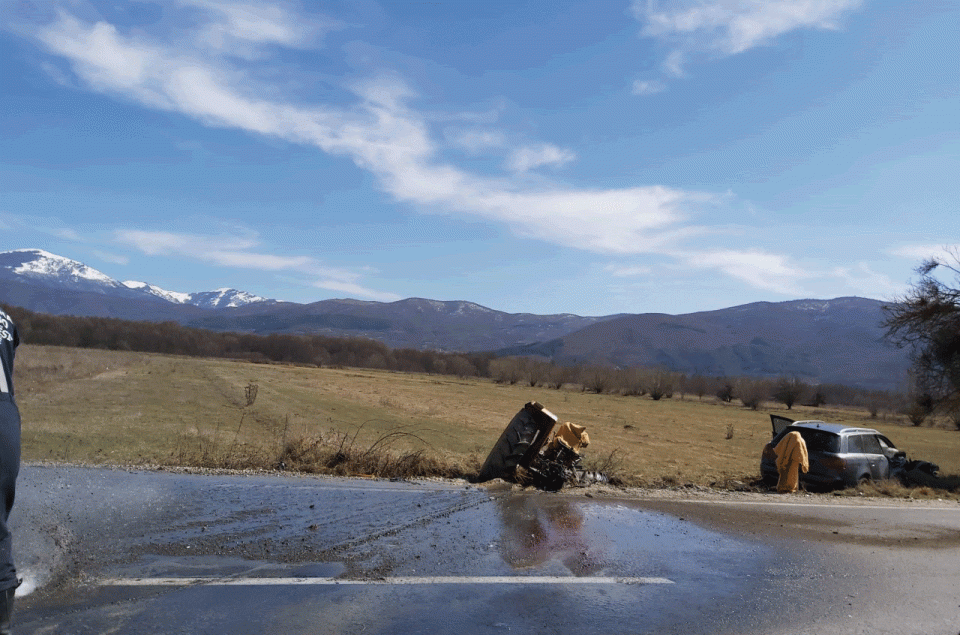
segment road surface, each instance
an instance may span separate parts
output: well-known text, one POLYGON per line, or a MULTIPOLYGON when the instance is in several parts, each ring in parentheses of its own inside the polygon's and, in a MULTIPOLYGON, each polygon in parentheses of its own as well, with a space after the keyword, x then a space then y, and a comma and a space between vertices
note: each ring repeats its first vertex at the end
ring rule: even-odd
POLYGON ((208 475, 53 466, 24 466, 13 520, 18 561, 25 580, 15 617, 16 633, 232 634, 261 633, 454 633, 461 635, 496 633, 940 633, 960 633, 960 506, 954 504, 839 504, 830 497, 623 495, 609 489, 552 494, 442 482, 417 483, 281 476, 208 475))

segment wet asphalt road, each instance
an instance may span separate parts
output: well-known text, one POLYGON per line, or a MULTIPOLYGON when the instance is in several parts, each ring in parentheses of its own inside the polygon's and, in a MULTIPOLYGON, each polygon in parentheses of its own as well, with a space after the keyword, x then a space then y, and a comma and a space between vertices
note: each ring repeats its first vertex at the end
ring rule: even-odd
MULTIPOLYGON (((782 541, 776 529, 788 533, 812 515, 784 509, 756 523, 759 506, 728 506, 720 514, 703 504, 655 503, 497 490, 445 483, 416 484, 348 479, 197 475, 27 465, 22 472, 13 520, 18 562, 28 593, 17 601, 16 633, 188 633, 193 634, 312 633, 711 633, 886 632, 875 628, 895 621, 866 621, 857 615, 867 607, 895 607, 898 597, 879 602, 872 587, 886 594, 890 555, 872 559, 859 545, 809 539, 802 532, 782 541)), ((928 621, 888 632, 957 633, 948 616, 959 615, 957 572, 935 581, 950 585, 937 610, 925 610, 928 621)), ((960 511, 953 509, 922 521, 922 531, 957 532, 960 511)), ((945 567, 958 572, 956 545, 934 545, 945 567)))

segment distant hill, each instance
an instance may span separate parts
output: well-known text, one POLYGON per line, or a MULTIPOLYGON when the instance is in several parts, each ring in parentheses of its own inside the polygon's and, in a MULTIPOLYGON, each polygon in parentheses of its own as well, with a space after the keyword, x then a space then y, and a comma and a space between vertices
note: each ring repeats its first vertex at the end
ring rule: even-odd
POLYGON ((622 366, 660 366, 677 371, 717 376, 755 376, 759 377, 796 376, 811 382, 835 383, 870 388, 894 389, 903 384, 908 364, 907 355, 883 339, 881 301, 848 296, 831 300, 804 300, 775 303, 762 302, 713 311, 682 315, 648 314, 621 316, 548 342, 498 351, 502 353, 542 355, 558 363, 595 363, 622 366))
POLYGON ((367 337, 381 341, 393 347, 449 351, 480 351, 538 342, 562 336, 613 317, 583 317, 570 314, 550 315, 512 314, 490 309, 474 303, 461 301, 440 301, 412 298, 389 303, 348 300, 326 300, 306 305, 282 303, 269 308, 249 306, 192 319, 186 325, 221 330, 234 330, 261 333, 308 333, 367 337))
POLYGON ((812 383, 827 382, 876 389, 896 389, 903 384, 908 363, 907 354, 883 340, 881 302, 857 297, 753 304, 685 315, 651 314, 597 316, 510 314, 465 301, 441 301, 413 298, 388 303, 341 299, 302 304, 271 300, 233 289, 188 293, 168 291, 144 282, 120 282, 79 262, 39 250, 0 251, 0 301, 42 313, 172 322, 219 331, 324 335, 371 338, 394 348, 465 352, 496 351, 500 354, 541 356, 562 364, 606 364, 618 366, 658 366, 691 374, 772 377, 793 374, 812 383))

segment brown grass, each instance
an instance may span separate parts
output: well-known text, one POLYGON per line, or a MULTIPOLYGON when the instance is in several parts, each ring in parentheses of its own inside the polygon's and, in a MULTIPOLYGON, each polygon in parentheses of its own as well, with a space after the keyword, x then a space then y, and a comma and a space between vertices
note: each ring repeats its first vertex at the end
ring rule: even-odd
POLYGON ((856 488, 850 488, 834 492, 839 496, 858 496, 896 498, 906 498, 922 500, 933 500, 937 499, 960 500, 960 476, 947 476, 936 479, 931 479, 932 483, 928 485, 906 486, 901 481, 894 479, 879 481, 870 481, 859 484, 856 488))
POLYGON ((771 435, 768 412, 778 412, 797 419, 812 418, 878 428, 912 457, 937 462, 944 474, 960 474, 960 432, 943 428, 916 428, 897 419, 873 420, 866 409, 795 407, 789 412, 765 403, 757 413, 736 403, 607 395, 494 383, 490 381, 372 370, 312 368, 113 351, 25 346, 18 353, 16 372, 18 399, 23 416, 24 459, 107 464, 148 464, 271 469, 381 476, 467 476, 475 472, 509 420, 526 401, 538 400, 561 419, 586 425, 592 440, 585 459, 586 467, 611 472, 621 484, 738 486, 757 481, 760 451, 771 435), (256 385, 255 398, 250 400, 250 385, 256 385))

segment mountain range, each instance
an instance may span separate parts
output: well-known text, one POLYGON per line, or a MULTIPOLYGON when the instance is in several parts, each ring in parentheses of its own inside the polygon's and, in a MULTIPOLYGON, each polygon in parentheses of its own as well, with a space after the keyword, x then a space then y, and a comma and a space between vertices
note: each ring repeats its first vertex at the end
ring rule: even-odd
POLYGON ((771 377, 793 375, 811 383, 834 383, 876 389, 896 389, 903 384, 909 363, 907 354, 884 340, 882 301, 855 297, 773 303, 761 302, 724 309, 680 315, 658 314, 624 314, 590 317, 567 314, 545 315, 501 312, 468 301, 441 301, 413 298, 388 303, 345 299, 326 300, 305 304, 276 301, 234 289, 187 293, 168 291, 145 282, 116 280, 80 262, 35 249, 0 252, 0 301, 41 313, 158 321, 172 320, 188 326, 223 331, 365 337, 381 341, 392 347, 448 351, 495 351, 500 354, 533 355, 559 363, 662 367, 681 372, 711 375, 771 377))

